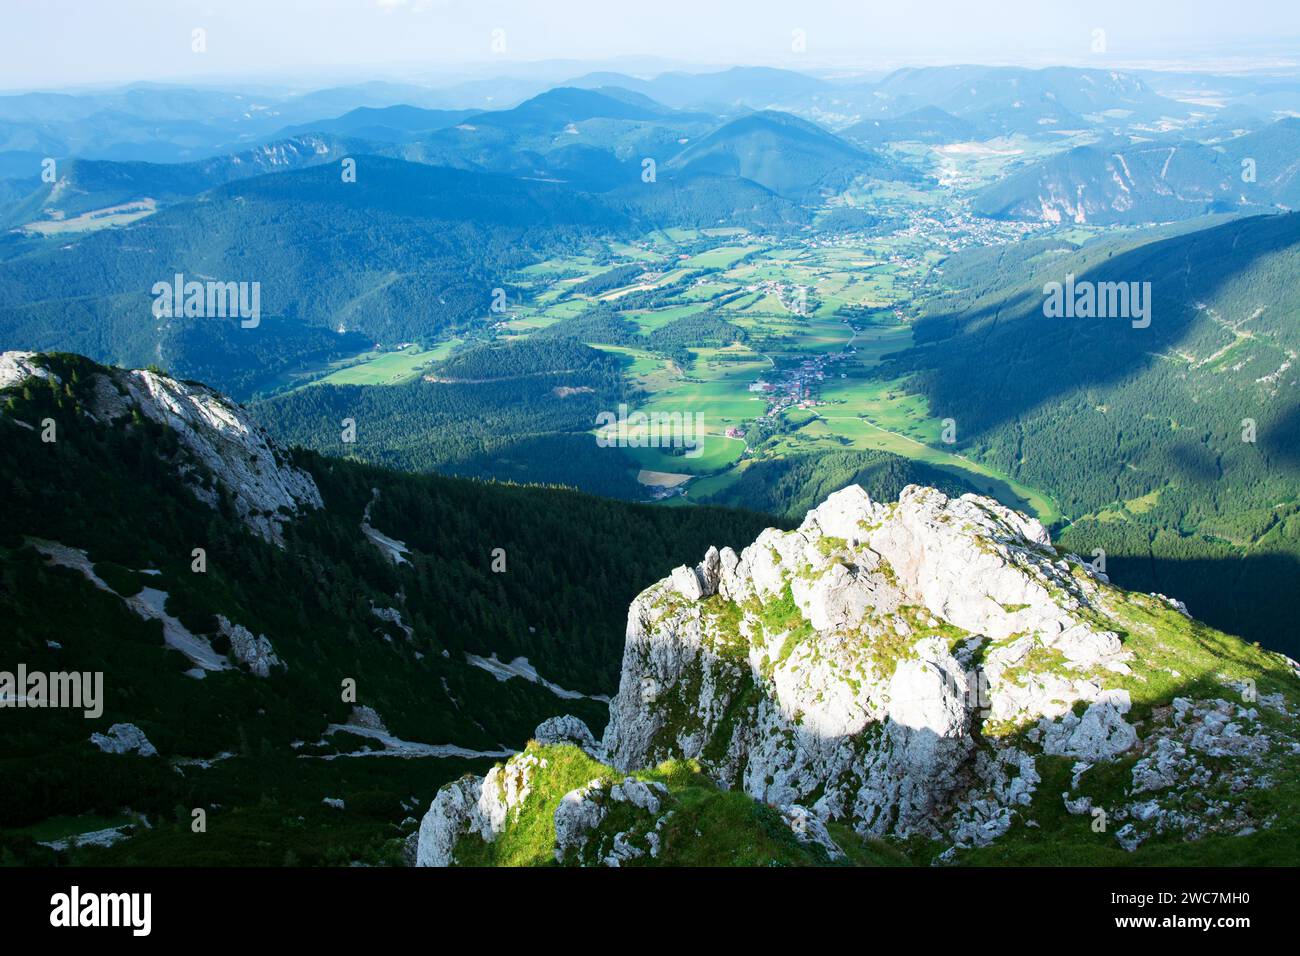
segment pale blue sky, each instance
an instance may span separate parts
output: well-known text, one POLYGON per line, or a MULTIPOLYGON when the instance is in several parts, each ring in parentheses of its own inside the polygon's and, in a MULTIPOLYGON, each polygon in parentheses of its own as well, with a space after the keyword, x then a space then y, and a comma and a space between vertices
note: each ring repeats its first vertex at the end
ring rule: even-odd
POLYGON ((1123 65, 1246 64, 1300 57, 1300 1, 1278 0, 1226 3, 1221 0, 914 0, 744 0, 182 0, 0 0, 0 89, 51 87, 148 79, 195 80, 256 79, 302 73, 348 77, 446 72, 478 63, 475 71, 520 72, 527 61, 651 55, 699 65, 764 64, 801 68, 871 69, 926 62, 1114 63, 1123 65), (207 30, 207 52, 191 52, 191 31, 198 26, 207 30), (1107 31, 1104 57, 1090 50, 1094 28, 1107 31), (792 52, 792 34, 803 29, 807 52, 792 52), (505 53, 492 52, 495 29, 504 30, 505 53))

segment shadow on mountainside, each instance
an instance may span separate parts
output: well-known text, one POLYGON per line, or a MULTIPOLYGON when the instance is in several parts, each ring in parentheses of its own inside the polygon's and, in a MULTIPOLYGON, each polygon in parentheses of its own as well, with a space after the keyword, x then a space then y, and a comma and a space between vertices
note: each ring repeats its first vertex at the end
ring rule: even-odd
POLYGON ((1138 374, 1185 345, 1207 355, 1215 350, 1204 341, 1210 319, 1195 304, 1214 300, 1215 294, 1247 274, 1271 253, 1300 246, 1300 213, 1238 220, 1198 232, 1153 242, 1095 262, 1086 247, 1067 259, 1035 270, 1024 287, 1005 298, 977 300, 972 307, 924 317, 916 325, 917 346, 886 367, 887 374, 919 372, 915 384, 926 396, 935 415, 956 413, 966 439, 1017 419, 1032 410, 1092 387, 1119 383, 1138 374), (1150 326, 1135 329, 1128 318, 1047 318, 1043 311, 1043 284, 1063 281, 1071 269, 1078 269, 1077 282, 1151 283, 1150 326))
POLYGON ((1185 602, 1193 617, 1225 632, 1295 658, 1300 658, 1300 629, 1296 625, 1296 595, 1300 593, 1300 558, 1288 553, 1266 553, 1228 559, 1176 559, 1114 555, 1108 556, 1108 572, 1112 583, 1129 590, 1161 593, 1185 602))

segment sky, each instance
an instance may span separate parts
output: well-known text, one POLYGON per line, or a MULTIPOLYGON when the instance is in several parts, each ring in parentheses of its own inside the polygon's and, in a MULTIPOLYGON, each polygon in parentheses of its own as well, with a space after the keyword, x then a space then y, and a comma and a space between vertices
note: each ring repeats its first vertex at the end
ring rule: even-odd
POLYGON ((1221 0, 888 0, 395 0, 0 0, 0 90, 45 89, 150 80, 193 82, 256 81, 307 75, 404 79, 440 75, 525 74, 536 60, 606 61, 649 56, 661 61, 629 61, 652 73, 654 65, 716 66, 761 64, 811 70, 854 71, 943 62, 1240 67, 1300 59, 1300 1, 1274 0, 1228 3, 1221 0), (196 50, 195 30, 202 30, 203 50, 196 50))

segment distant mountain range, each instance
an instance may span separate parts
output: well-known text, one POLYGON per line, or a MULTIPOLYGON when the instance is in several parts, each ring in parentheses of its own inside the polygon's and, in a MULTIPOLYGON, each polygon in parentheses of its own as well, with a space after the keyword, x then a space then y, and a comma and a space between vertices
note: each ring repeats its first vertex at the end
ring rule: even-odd
MULTIPOLYGON (((443 89, 376 81, 302 93, 268 89, 214 90, 147 84, 78 94, 34 92, 0 97, 0 177, 34 176, 43 157, 165 162, 194 160, 308 132, 329 133, 381 142, 397 142, 431 134, 477 115, 508 110, 549 89, 550 83, 510 77, 457 83, 443 89)), ((668 72, 645 78, 612 71, 574 76, 564 86, 609 93, 612 88, 641 95, 643 108, 693 111, 730 116, 757 109, 791 112, 835 129, 871 119, 896 119, 921 108, 936 107, 993 132, 1045 133, 1052 130, 1187 116, 1195 108, 1160 94, 1136 74, 1071 68, 1029 69, 1005 67, 951 66, 901 69, 880 79, 856 77, 831 80, 782 69, 746 66, 708 73, 668 72)), ((1279 81, 1228 98, 1245 116, 1264 117, 1296 100, 1295 85, 1279 81)), ((518 121, 543 108, 536 103, 513 117, 518 121)))
POLYGON ((900 69, 870 88, 871 98, 861 106, 867 117, 898 117, 926 106, 935 106, 955 116, 973 121, 988 132, 1033 134, 1058 130, 1081 129, 1118 122, 1153 121, 1166 117, 1185 117, 1192 111, 1188 105, 1159 95, 1135 75, 1106 70, 1058 67, 1035 69, 1010 67, 956 66, 900 69))
POLYGON ((74 349, 130 364, 162 363, 188 377, 204 377, 241 396, 304 358, 358 350, 374 340, 403 341, 485 315, 501 276, 580 236, 626 228, 626 214, 561 185, 411 163, 378 156, 356 156, 357 181, 344 182, 339 165, 316 166, 231 182, 124 228, 87 234, 69 248, 51 247, 0 264, 0 343, 74 349), (230 319, 152 319, 150 288, 176 274, 260 283, 261 324, 251 330, 230 319))
POLYGON ((980 214, 1000 218, 1113 225, 1176 220, 1217 212, 1271 208, 1295 209, 1300 203, 1300 121, 1291 117, 1248 134, 1208 146, 1196 142, 1140 143, 1120 147, 1082 146, 1015 172, 980 192, 973 206, 980 214))

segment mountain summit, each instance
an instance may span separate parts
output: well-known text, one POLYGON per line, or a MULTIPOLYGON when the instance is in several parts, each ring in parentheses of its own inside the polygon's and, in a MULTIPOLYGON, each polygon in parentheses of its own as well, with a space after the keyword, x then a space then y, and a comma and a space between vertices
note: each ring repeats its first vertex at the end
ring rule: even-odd
POLYGON ((521 861, 520 828, 528 828, 536 852, 579 863, 680 862, 696 839, 714 844, 718 862, 752 862, 760 845, 778 862, 863 860, 864 846, 944 863, 977 852, 1021 853, 1025 862, 1084 859, 1181 841, 1184 861, 1220 840, 1270 829, 1281 821, 1264 791, 1295 773, 1300 756, 1295 663, 1202 626, 1175 599, 1122 591, 1077 556, 1057 550, 1040 523, 976 494, 953 499, 933 489, 909 485, 891 505, 873 501, 856 485, 831 495, 793 531, 766 530, 744 551, 710 549, 697 567, 683 567, 640 594, 630 606, 620 685, 600 746, 577 720, 547 721, 528 750, 487 775, 444 787, 422 822, 418 858, 425 864, 521 861), (753 803, 750 824, 724 834, 706 828, 733 815, 700 809, 744 795, 753 803), (806 859, 771 835, 770 820, 780 821, 806 859))

